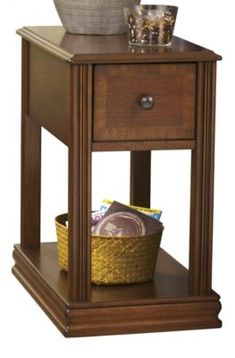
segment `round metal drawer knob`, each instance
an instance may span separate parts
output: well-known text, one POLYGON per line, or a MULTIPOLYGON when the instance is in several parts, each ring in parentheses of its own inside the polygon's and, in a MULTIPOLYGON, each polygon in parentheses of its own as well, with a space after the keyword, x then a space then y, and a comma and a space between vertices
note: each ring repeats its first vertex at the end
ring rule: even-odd
POLYGON ((147 110, 151 109, 154 105, 154 98, 151 96, 146 95, 144 96, 140 99, 140 103, 139 101, 141 107, 146 110, 147 110))

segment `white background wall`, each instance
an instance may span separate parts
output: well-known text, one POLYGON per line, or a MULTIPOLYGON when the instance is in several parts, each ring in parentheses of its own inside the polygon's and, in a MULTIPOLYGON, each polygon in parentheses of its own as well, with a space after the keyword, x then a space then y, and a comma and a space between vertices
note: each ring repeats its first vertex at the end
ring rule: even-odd
MULTIPOLYGON (((222 297, 223 309, 220 316, 223 321, 223 329, 134 335, 72 339, 65 340, 46 316, 12 275, 10 271, 13 264, 11 256, 13 243, 19 242, 19 215, 20 146, 20 38, 14 33, 17 28, 27 25, 56 25, 60 23, 52 1, 44 0, 37 1, 25 0, 5 0, 0 6, 0 32, 1 36, 0 69, 1 112, 0 119, 0 156, 1 164, 0 181, 1 231, 0 240, 0 350, 1 356, 12 357, 16 354, 20 357, 48 357, 54 355, 61 357, 93 354, 97 357, 141 356, 187 357, 212 356, 217 357, 222 356, 233 357, 235 352, 233 341, 235 316, 234 309, 234 252, 235 248, 234 241, 234 135, 235 126, 234 93, 234 84, 235 80, 233 55, 234 51, 234 18, 233 1, 225 0, 219 3, 207 0, 188 1, 184 0, 170 2, 179 6, 179 10, 175 34, 211 49, 223 56, 223 61, 218 64, 216 152, 215 189, 214 257, 213 264, 213 287, 222 297), (225 355, 225 348, 230 351, 225 355)), ((162 208, 164 212, 162 219, 166 227, 162 245, 187 265, 188 202, 190 157, 188 151, 174 152, 170 151, 153 153, 152 206, 162 208)), ((42 232, 44 241, 55 240, 53 221, 54 216, 67 210, 67 148, 45 132, 43 138, 43 221, 42 232)), ((128 153, 95 153, 93 168, 93 205, 95 209, 102 197, 113 198, 123 202, 128 201, 128 164, 128 153), (123 175, 116 177, 113 173, 117 166, 123 168, 123 175)), ((149 0, 142 3, 155 3, 149 0)))

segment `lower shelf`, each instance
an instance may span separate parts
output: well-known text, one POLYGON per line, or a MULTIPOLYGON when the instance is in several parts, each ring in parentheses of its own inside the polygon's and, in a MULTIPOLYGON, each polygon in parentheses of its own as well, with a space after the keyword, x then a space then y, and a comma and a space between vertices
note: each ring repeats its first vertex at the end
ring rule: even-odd
POLYGON ((218 296, 213 290, 208 296, 191 296, 188 289, 188 271, 180 264, 164 251, 160 249, 154 281, 142 284, 110 286, 100 286, 92 285, 91 294, 91 300, 87 302, 70 303, 68 299, 68 285, 67 274, 60 269, 57 262, 57 243, 43 243, 38 249, 22 249, 20 245, 16 245, 14 251, 15 266, 13 268, 13 273, 40 305, 65 336, 82 336, 127 333, 148 332, 172 330, 206 328, 213 328, 222 326, 218 316, 221 307, 218 296))

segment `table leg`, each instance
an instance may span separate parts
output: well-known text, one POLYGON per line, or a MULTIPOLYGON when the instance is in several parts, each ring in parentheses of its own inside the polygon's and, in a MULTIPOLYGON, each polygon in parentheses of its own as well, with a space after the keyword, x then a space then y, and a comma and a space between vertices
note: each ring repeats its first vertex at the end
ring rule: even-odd
POLYGON ((131 164, 130 187, 130 204, 145 207, 150 207, 151 193, 151 151, 131 151, 131 164))
POLYGON ((22 126, 22 136, 21 141, 22 145, 21 154, 21 243, 22 247, 27 248, 39 247, 40 243, 40 202, 41 180, 41 127, 29 117, 29 111, 29 44, 23 39, 22 48, 22 126))
POLYGON ((91 203, 91 135, 92 113, 91 99, 92 79, 92 66, 80 65, 82 66, 71 66, 71 119, 69 145, 69 261, 68 266, 69 300, 75 302, 80 301, 87 301, 90 297, 91 271, 91 233, 90 225, 91 203))
POLYGON ((196 147, 192 152, 191 189, 191 211, 190 234, 190 263, 189 267, 190 275, 190 287, 192 294, 199 295, 210 294, 211 288, 212 256, 213 203, 213 187, 214 165, 214 145, 215 123, 215 91, 216 63, 206 63, 204 64, 198 63, 198 95, 197 108, 196 131, 196 139, 197 137, 196 147))

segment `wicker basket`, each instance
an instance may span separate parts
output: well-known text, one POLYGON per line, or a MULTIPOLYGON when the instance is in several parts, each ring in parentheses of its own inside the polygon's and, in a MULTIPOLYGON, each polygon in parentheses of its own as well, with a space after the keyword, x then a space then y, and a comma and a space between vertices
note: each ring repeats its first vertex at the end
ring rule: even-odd
MULTIPOLYGON (((157 255, 162 235, 162 231, 159 233, 147 236, 135 237, 120 237, 92 236, 92 256, 91 279, 92 283, 101 285, 110 284, 124 284, 145 282, 153 280, 155 270, 157 255)), ((68 214, 64 214, 56 217, 55 219, 58 242, 58 256, 59 264, 66 272, 68 269, 68 229, 66 226, 66 222, 68 218, 68 214)))
POLYGON ((122 33, 126 32, 126 28, 123 10, 124 7, 129 7, 140 4, 140 0, 54 0, 54 3, 62 23, 66 30, 68 32, 76 34, 87 34, 108 35, 122 33))

